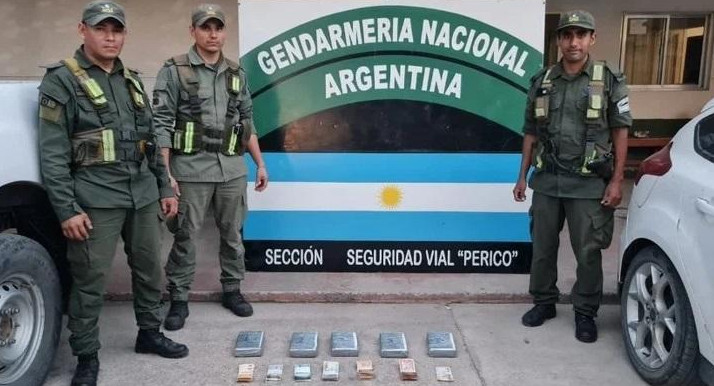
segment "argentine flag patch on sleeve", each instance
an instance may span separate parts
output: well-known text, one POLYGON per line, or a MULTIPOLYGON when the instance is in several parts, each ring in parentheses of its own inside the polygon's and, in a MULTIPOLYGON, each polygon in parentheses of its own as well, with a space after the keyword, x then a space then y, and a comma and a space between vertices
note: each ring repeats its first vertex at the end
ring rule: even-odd
POLYGON ((630 112, 629 97, 625 97, 618 101, 616 105, 617 105, 618 113, 621 114, 625 113, 630 112))

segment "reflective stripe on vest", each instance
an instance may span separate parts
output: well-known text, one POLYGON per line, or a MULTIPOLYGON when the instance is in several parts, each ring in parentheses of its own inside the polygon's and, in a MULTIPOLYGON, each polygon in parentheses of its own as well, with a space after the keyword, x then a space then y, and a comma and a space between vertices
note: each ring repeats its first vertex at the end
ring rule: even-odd
MULTIPOLYGON (((540 94, 536 97, 535 104, 535 110, 534 112, 536 121, 538 126, 545 128, 548 124, 549 113, 550 93, 552 89, 552 84, 550 79, 550 75, 553 67, 549 67, 544 76, 539 89, 540 94)), ((537 147, 536 152, 536 162, 535 167, 540 170, 544 168, 543 155, 544 149, 542 145, 537 147)))
MULTIPOLYGON (((602 115, 605 108, 605 84, 604 80, 605 70, 605 63, 601 61, 595 61, 593 64, 592 74, 589 80, 588 89, 588 104, 583 118, 587 126, 586 133, 586 139, 583 151, 583 161, 580 167, 576 167, 576 172, 583 175, 590 175, 594 174, 585 166, 591 161, 598 157, 596 145, 596 131, 600 128, 602 115)), ((546 130, 549 123, 550 96, 553 85, 550 76, 555 65, 547 69, 539 88, 540 93, 536 96, 534 110, 534 117, 536 120, 537 128, 538 132, 546 130)), ((543 160, 543 147, 540 145, 536 151, 535 160, 535 167, 540 170, 545 166, 543 160)))
POLYGON ((193 145, 195 133, 194 130, 194 122, 187 122, 185 127, 183 143, 183 148, 186 153, 190 153, 193 152, 193 145))
POLYGON ((535 106, 535 111, 534 111, 536 120, 547 120, 549 112, 549 102, 550 90, 552 89, 552 85, 551 81, 549 77, 553 67, 550 67, 546 72, 540 86, 541 94, 536 97, 535 106))
POLYGON ((227 149, 225 149, 228 155, 235 155, 236 153, 236 145, 238 141, 238 136, 233 129, 230 132, 230 138, 227 149))
POLYGON ((80 85, 93 105, 101 108, 107 106, 107 100, 101 88, 97 82, 87 74, 87 72, 79 66, 78 61, 74 58, 68 58, 61 61, 67 66, 77 79, 80 85))
POLYGON ((146 107, 146 104, 143 95, 144 91, 141 84, 138 80, 133 77, 129 69, 124 66, 124 76, 127 81, 129 85, 129 90, 132 97, 135 107, 142 109, 146 107))
POLYGON ((603 101, 605 84, 604 83, 604 62, 595 62, 593 66, 593 74, 589 83, 589 93, 588 97, 589 99, 588 108, 586 114, 586 118, 591 120, 600 118, 604 105, 603 101))
MULTIPOLYGON (((590 120, 599 119, 604 108, 604 93, 605 89, 604 76, 604 62, 596 61, 593 65, 593 74, 589 81, 588 110, 587 108, 585 119, 590 120)), ((545 91, 536 96, 534 114, 534 118, 537 120, 547 119, 549 114, 549 95, 552 88, 552 83, 550 77, 551 72, 554 66, 552 66, 546 72, 539 88, 545 91)))
MULTIPOLYGON (((106 106, 107 100, 103 91, 97 82, 92 78, 88 74, 79 64, 75 58, 67 58, 62 61, 70 70, 75 76, 83 90, 84 90, 92 104, 98 108, 102 108, 106 106)), ((130 70, 124 67, 123 75, 128 84, 132 100, 137 108, 143 109, 146 105, 143 95, 143 89, 139 81, 132 76, 130 70)))
POLYGON ((103 129, 102 132, 102 140, 103 154, 103 158, 105 162, 111 162, 116 161, 115 145, 114 136, 114 131, 111 129, 103 129))
MULTIPOLYGON (((94 148, 101 147, 101 156, 95 157, 89 154, 87 159, 81 154, 75 154, 79 158, 74 160, 75 165, 86 166, 103 162, 112 162, 120 160, 141 162, 144 158, 147 144, 151 136, 148 129, 141 132, 140 128, 146 128, 146 124, 141 124, 140 115, 146 112, 135 111, 136 130, 123 130, 113 127, 112 113, 102 88, 79 64, 75 58, 69 58, 62 61, 72 73, 94 107, 101 123, 101 133, 94 130, 73 133, 73 140, 79 147, 82 141, 88 138, 93 142, 94 148), (88 136, 81 133, 94 132, 88 136)), ((132 76, 131 71, 124 67, 123 75, 130 95, 135 107, 141 110, 146 106, 142 87, 140 82, 132 76)))
POLYGON ((593 65, 593 69, 592 76, 589 82, 588 105, 586 113, 585 121, 587 125, 586 138, 583 155, 583 162, 580 168, 579 172, 584 175, 593 175, 593 172, 587 168, 587 164, 598 157, 596 146, 596 133, 600 126, 604 107, 604 97, 605 91, 604 74, 605 66, 604 62, 596 61, 593 65))
POLYGON ((240 80, 239 76, 232 74, 230 74, 231 80, 231 90, 234 94, 238 94, 240 91, 240 80))
POLYGON ((198 78, 186 53, 172 58, 171 60, 176 67, 181 88, 189 95, 189 106, 191 113, 190 119, 184 115, 178 117, 174 135, 174 151, 180 154, 191 154, 202 150, 212 152, 221 152, 230 156, 238 154, 237 147, 239 140, 233 131, 231 122, 237 111, 236 99, 241 89, 241 83, 237 64, 225 59, 228 66, 226 73, 226 86, 229 96, 224 127, 220 129, 205 128, 201 121, 201 100, 198 96, 199 84, 198 78), (223 138, 221 147, 204 140, 204 136, 211 138, 223 138), (223 130, 224 134, 216 134, 223 130), (189 136, 189 126, 192 131, 189 136))

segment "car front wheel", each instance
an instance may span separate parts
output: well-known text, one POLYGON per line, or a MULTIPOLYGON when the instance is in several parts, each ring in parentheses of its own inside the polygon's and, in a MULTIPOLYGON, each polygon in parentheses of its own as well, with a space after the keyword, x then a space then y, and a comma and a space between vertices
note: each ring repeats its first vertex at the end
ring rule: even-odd
POLYGON ((52 363, 60 334, 61 320, 61 289, 57 271, 51 258, 42 246, 30 239, 18 235, 0 234, 0 385, 37 385, 42 384, 52 363))
POLYGON ((657 247, 648 247, 638 252, 628 269, 621 297, 621 325, 625 347, 629 358, 635 369, 644 380, 653 385, 698 385, 697 364, 699 352, 696 328, 691 306, 679 275, 665 254, 657 247))

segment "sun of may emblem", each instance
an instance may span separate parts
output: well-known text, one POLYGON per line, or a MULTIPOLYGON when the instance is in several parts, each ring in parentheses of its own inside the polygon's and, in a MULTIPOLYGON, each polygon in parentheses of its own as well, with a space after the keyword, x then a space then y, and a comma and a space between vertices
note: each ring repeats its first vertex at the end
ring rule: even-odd
POLYGON ((386 185, 381 191, 379 197, 380 204, 384 207, 388 209, 396 209, 401 203, 403 198, 403 194, 401 190, 398 186, 394 185, 386 185))

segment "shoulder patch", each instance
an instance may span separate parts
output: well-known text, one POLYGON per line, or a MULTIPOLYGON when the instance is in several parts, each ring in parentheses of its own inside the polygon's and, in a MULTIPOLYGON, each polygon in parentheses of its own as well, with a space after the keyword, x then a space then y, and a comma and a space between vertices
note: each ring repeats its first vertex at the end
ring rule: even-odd
POLYGON ((630 112, 630 108, 629 99, 626 95, 625 97, 618 101, 616 104, 618 110, 618 114, 622 114, 630 112))
POLYGON ((40 97, 40 105, 50 108, 50 109, 54 109, 58 107, 58 103, 54 100, 46 95, 42 94, 40 97))
POLYGON ((58 123, 61 116, 63 106, 50 97, 44 94, 40 94, 40 102, 39 117, 44 120, 54 123, 58 123))

